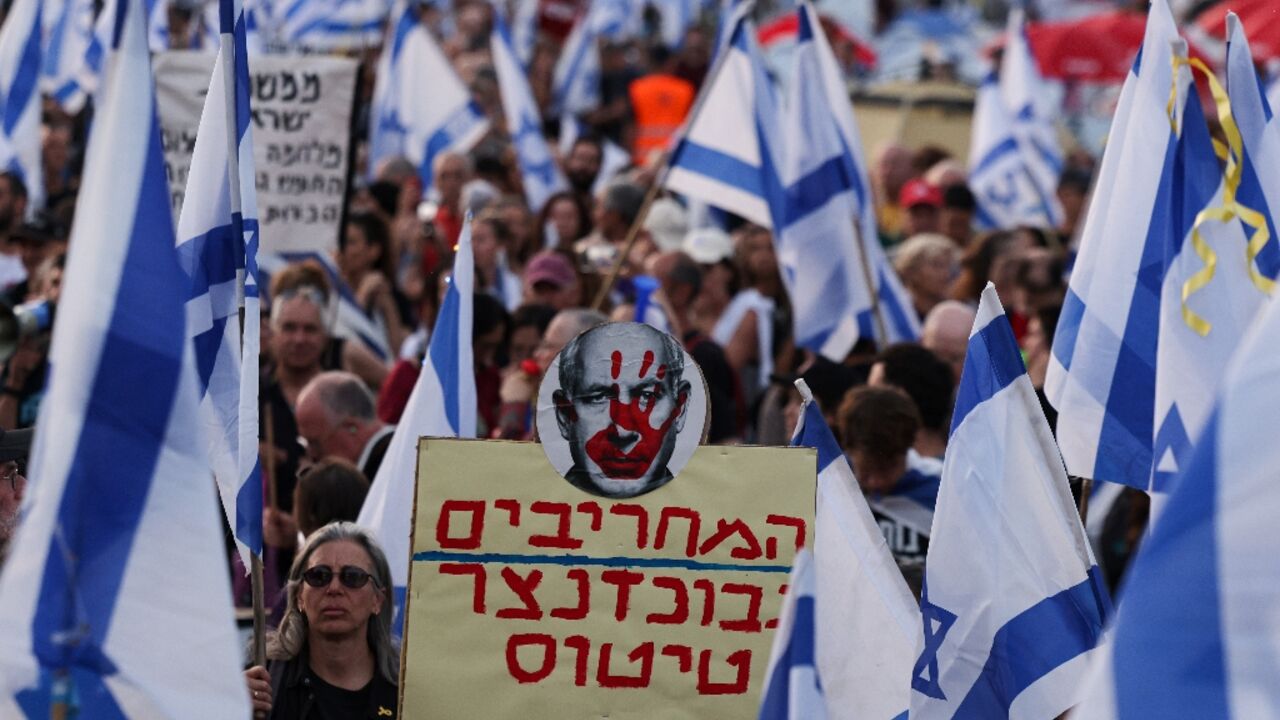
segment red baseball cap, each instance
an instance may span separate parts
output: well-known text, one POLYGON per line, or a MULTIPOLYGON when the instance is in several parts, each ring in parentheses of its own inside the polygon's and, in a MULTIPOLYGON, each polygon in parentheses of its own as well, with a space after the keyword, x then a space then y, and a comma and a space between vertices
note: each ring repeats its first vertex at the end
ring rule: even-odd
POLYGON ((918 205, 928 205, 939 209, 943 204, 943 195, 941 190, 920 178, 913 178, 904 184, 899 195, 899 206, 905 209, 909 209, 918 205))

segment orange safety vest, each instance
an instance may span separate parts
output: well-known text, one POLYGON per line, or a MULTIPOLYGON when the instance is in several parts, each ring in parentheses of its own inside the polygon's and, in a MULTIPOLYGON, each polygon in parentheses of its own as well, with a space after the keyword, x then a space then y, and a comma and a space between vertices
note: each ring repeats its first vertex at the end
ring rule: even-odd
POLYGON ((636 128, 633 144, 633 162, 642 166, 652 153, 665 151, 670 141, 689 113, 697 91, 691 83, 678 77, 664 74, 652 74, 639 78, 631 83, 629 91, 636 128))

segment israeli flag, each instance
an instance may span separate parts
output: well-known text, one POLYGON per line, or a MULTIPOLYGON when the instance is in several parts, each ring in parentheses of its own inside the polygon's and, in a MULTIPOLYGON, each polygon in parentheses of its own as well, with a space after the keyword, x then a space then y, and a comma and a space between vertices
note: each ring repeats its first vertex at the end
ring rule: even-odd
POLYGON ((42 29, 41 0, 16 0, 10 7, 0 34, 0 106, 3 110, 3 120, 0 126, 0 169, 15 172, 22 178, 28 189, 28 216, 32 215, 44 206, 44 185, 42 173, 41 110, 40 78, 42 63, 42 29))
POLYGON ((1029 164, 1026 145, 1019 142, 1014 123, 1004 102, 996 75, 992 73, 981 83, 975 103, 970 155, 969 185, 978 201, 977 224, 987 230, 1015 228, 1024 225, 1036 227, 1056 227, 1049 197, 1038 184, 1029 164))
POLYGON ((811 3, 802 3, 798 10, 798 30, 783 131, 786 158, 781 171, 785 205, 775 226, 780 262, 794 310, 797 343, 840 363, 860 337, 872 338, 882 344, 915 339, 919 336, 919 318, 879 244, 867 175, 854 146, 862 146, 858 130, 836 62, 811 3))
POLYGON ((552 107, 559 114, 582 115, 600 106, 600 83, 601 69, 598 45, 599 33, 589 5, 588 11, 580 17, 565 40, 559 57, 553 70, 552 89, 552 107))
POLYGON ((1266 217, 1269 239, 1264 243, 1253 227, 1246 259, 1253 269, 1249 271, 1251 281, 1259 290, 1270 292, 1274 287, 1266 281, 1273 280, 1280 274, 1280 237, 1273 218, 1280 209, 1280 119, 1275 116, 1272 109, 1274 104, 1268 97, 1254 68, 1252 54, 1238 17, 1233 13, 1227 13, 1228 36, 1226 68, 1227 89, 1233 116, 1241 135, 1241 183, 1237 194, 1241 204, 1259 212, 1266 217))
MULTIPOLYGON (((1174 177, 1180 213, 1173 221, 1178 234, 1169 239, 1166 273, 1162 289, 1156 380, 1152 491, 1165 492, 1180 469, 1190 460, 1191 447, 1207 420, 1219 377, 1267 295, 1251 282, 1247 235, 1257 231, 1224 204, 1240 185, 1240 164, 1229 165, 1225 177, 1216 157, 1197 94, 1192 91, 1184 102, 1177 161, 1181 171, 1174 177)), ((1266 233, 1269 217, 1259 213, 1254 220, 1266 233)))
POLYGON ((515 0, 512 19, 512 48, 522 68, 527 70, 532 60, 538 36, 539 0, 515 0))
POLYGON ((327 253, 314 252, 277 254, 264 252, 258 256, 260 288, 269 288, 271 276, 291 263, 310 260, 318 263, 325 272, 333 290, 328 317, 330 334, 334 337, 362 344, 381 360, 388 361, 397 356, 389 344, 385 330, 372 320, 359 305, 352 290, 342 277, 331 255, 327 253))
POLYGON ((395 605, 393 631, 398 636, 402 631, 404 603, 410 563, 410 543, 412 514, 416 499, 415 486, 419 438, 428 436, 474 438, 476 434, 477 403, 472 348, 472 329, 474 266, 471 243, 471 224, 469 215, 459 240, 451 279, 434 328, 420 374, 407 402, 405 409, 357 519, 357 523, 373 532, 386 554, 390 564, 395 605))
POLYGON ((94 0, 53 0, 43 6, 46 29, 46 42, 41 73, 41 90, 51 96, 68 114, 77 114, 87 99, 86 86, 96 86, 96 76, 101 64, 103 49, 100 43, 95 51, 96 68, 90 66, 88 58, 91 45, 95 42, 94 27, 94 0))
POLYGON ((499 87, 505 121, 515 150, 521 173, 526 202, 533 212, 539 212, 549 196, 567 187, 567 182, 553 158, 542 129, 540 113, 530 88, 527 76, 514 51, 509 31, 500 14, 495 11, 490 47, 499 87))
POLYGON ((650 4, 657 9, 660 16, 659 28, 661 40, 666 47, 675 49, 682 48, 684 37, 690 26, 697 22, 701 14, 709 4, 709 0, 651 0, 650 4))
POLYGON ((801 548, 795 556, 768 663, 758 720, 825 720, 827 715, 816 655, 817 634, 816 585, 813 556, 808 548, 801 548))
POLYGON ((373 47, 381 41, 389 9, 385 0, 278 0, 274 13, 280 28, 281 40, 288 46, 316 52, 329 52, 373 47))
MULTIPOLYGON (((1171 189, 1176 141, 1167 108, 1174 89, 1172 42, 1179 36, 1166 0, 1154 0, 1149 13, 1144 44, 1123 87, 1081 238, 1081 243, 1054 340, 1045 389, 1051 403, 1058 411, 1057 437, 1069 474, 1146 489, 1151 473, 1157 338, 1166 239, 1172 235, 1171 189)), ((1185 97, 1185 86, 1179 86, 1176 97, 1185 97)))
POLYGON ((791 444, 818 449, 817 506, 814 541, 816 565, 817 627, 820 631, 816 652, 817 666, 827 717, 854 720, 900 720, 906 716, 911 694, 905 681, 916 659, 921 623, 919 609, 866 502, 850 466, 803 381, 796 382, 805 402, 791 444))
POLYGON ((685 132, 673 151, 664 183, 668 189, 702 199, 767 228, 775 228, 775 215, 782 215, 783 190, 779 173, 783 156, 778 127, 779 113, 772 83, 769 79, 756 44, 754 25, 742 10, 736 14, 727 47, 705 84, 695 113, 687 122, 685 132))
POLYGON ((1274 718, 1280 705, 1280 634, 1276 633, 1274 603, 1280 577, 1275 555, 1280 533, 1273 510, 1280 506, 1280 487, 1274 478, 1280 452, 1274 436, 1276 409, 1280 403, 1280 306, 1272 299, 1226 369, 1216 401, 1190 459, 1173 483, 1158 523, 1154 525, 1128 572, 1123 599, 1091 675, 1086 698, 1075 714, 1083 718, 1274 718))
POLYGON ((396 18, 381 56, 371 111, 371 135, 369 165, 371 169, 388 157, 403 156, 417 166, 424 188, 432 187, 433 161, 443 151, 466 151, 488 130, 489 124, 482 111, 472 100, 469 92, 427 29, 417 22, 414 9, 406 5, 396 18))
POLYGON ((1000 96, 1013 122, 1013 131, 1021 156, 1044 208, 1048 227, 1056 228, 1063 222, 1063 211, 1055 193, 1063 167, 1063 156, 1054 119, 1061 107, 1061 89, 1057 81, 1049 81, 1041 75, 1026 34, 1024 9, 1015 6, 1009 14, 1005 48, 1000 69, 1000 96))
POLYGON ((911 674, 911 718, 952 718, 1055 717, 1079 702, 1086 665, 1101 635, 1109 602, 1073 502, 1054 440, 1026 372, 1011 327, 991 283, 982 293, 959 386, 928 553, 921 605, 923 645, 911 674))
POLYGON ((141 0, 120 0, 92 133, 50 357, 52 369, 31 458, 31 482, 21 525, 0 579, 0 717, 46 718, 59 711, 71 717, 189 717, 248 718, 251 709, 243 677, 219 518, 205 451, 200 441, 199 382, 184 316, 189 284, 177 258, 141 0))
POLYGON ((220 0, 219 13, 226 22, 202 114, 186 189, 191 201, 183 204, 177 230, 179 259, 191 280, 190 298, 187 302, 188 330, 194 342, 202 393, 201 405, 209 446, 210 462, 244 567, 250 567, 250 554, 261 555, 263 490, 258 450, 258 386, 260 303, 256 261, 260 242, 257 212, 244 9, 237 0, 220 0), (242 348, 240 308, 244 309, 242 348))

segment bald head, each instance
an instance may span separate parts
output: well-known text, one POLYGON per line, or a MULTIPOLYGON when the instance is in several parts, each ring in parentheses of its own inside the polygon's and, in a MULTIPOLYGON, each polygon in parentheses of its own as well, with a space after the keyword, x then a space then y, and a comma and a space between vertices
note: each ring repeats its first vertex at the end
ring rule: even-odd
POLYGON ((295 415, 300 436, 306 440, 308 454, 316 461, 334 455, 354 463, 359 458, 367 441, 384 426, 375 414, 375 399, 368 387, 356 376, 348 372, 332 371, 319 374, 308 383, 299 394, 295 415))
POLYGON ((574 338, 585 331, 608 322, 608 318, 599 311, 581 308, 561 310, 553 318, 543 336, 543 340, 535 351, 534 357, 544 371, 548 368, 552 359, 574 338))
POLYGON ((952 299, 937 304, 926 316, 922 332, 921 344, 947 362, 952 368, 956 383, 960 379, 968 344, 968 340, 976 315, 976 310, 967 304, 952 299))

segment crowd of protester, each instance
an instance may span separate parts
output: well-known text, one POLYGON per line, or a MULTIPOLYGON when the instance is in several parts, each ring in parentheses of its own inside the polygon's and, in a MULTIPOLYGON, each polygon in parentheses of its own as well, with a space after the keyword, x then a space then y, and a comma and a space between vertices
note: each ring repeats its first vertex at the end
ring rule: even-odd
MULTIPOLYGON (((880 235, 924 328, 920 342, 880 347, 864 338, 841 363, 822 358, 792 342, 791 315, 771 232, 729 215, 708 223, 698 207, 662 192, 645 207, 670 139, 686 116, 709 70, 715 28, 694 26, 674 53, 645 38, 603 46, 600 107, 581 118, 587 129, 556 158, 570 186, 529 209, 502 119, 488 47, 489 2, 458 0, 456 32, 441 45, 492 121, 492 130, 469 151, 439 154, 426 187, 413 164, 401 157, 354 169, 345 218, 332 250, 338 278, 383 334, 395 357, 381 358, 362 343, 333 334, 338 290, 331 275, 313 261, 291 265, 270 278, 262 325, 260 397, 263 465, 273 500, 264 518, 269 584, 286 624, 306 591, 292 557, 323 545, 305 538, 330 522, 354 520, 420 372, 467 212, 472 214, 475 284, 473 331, 478 437, 536 440, 532 419, 539 381, 557 352, 577 334, 603 322, 638 318, 663 325, 695 360, 706 381, 711 412, 707 443, 787 444, 802 402, 792 383, 802 377, 820 402, 902 567, 918 577, 950 427, 950 413, 979 294, 992 281, 1005 305, 1036 390, 1042 388, 1094 164, 1083 152, 1070 156, 1057 192, 1066 216, 1061 226, 982 233, 975 228, 976 203, 961 163, 942 148, 889 144, 873 149, 871 171, 880 235), (609 177, 603 176, 607 142, 626 149, 631 164, 609 177), (653 278, 656 318, 635 309, 646 278, 653 278), (926 510, 902 512, 899 496, 926 510), (613 265, 621 266, 616 283, 606 286, 613 265)), ((0 300, 6 307, 58 299, 86 138, 87 116, 69 117, 50 101, 44 115, 43 150, 46 210, 27 213, 28 188, 14 173, 0 173, 0 300)), ((0 369, 0 429, 32 427, 45 389, 48 332, 22 338, 0 369)), ((1100 555, 1113 582, 1141 532, 1141 498, 1120 503, 1124 518, 1106 518, 1100 555)), ((551 71, 562 35, 540 37, 529 74, 549 137, 557 135, 559 122, 550 112, 551 71)), ((11 531, 24 466, 0 479, 0 544, 11 531)), ((288 660, 304 642, 285 629, 273 656, 288 660)), ((248 604, 248 583, 240 582, 238 601, 248 604)))

